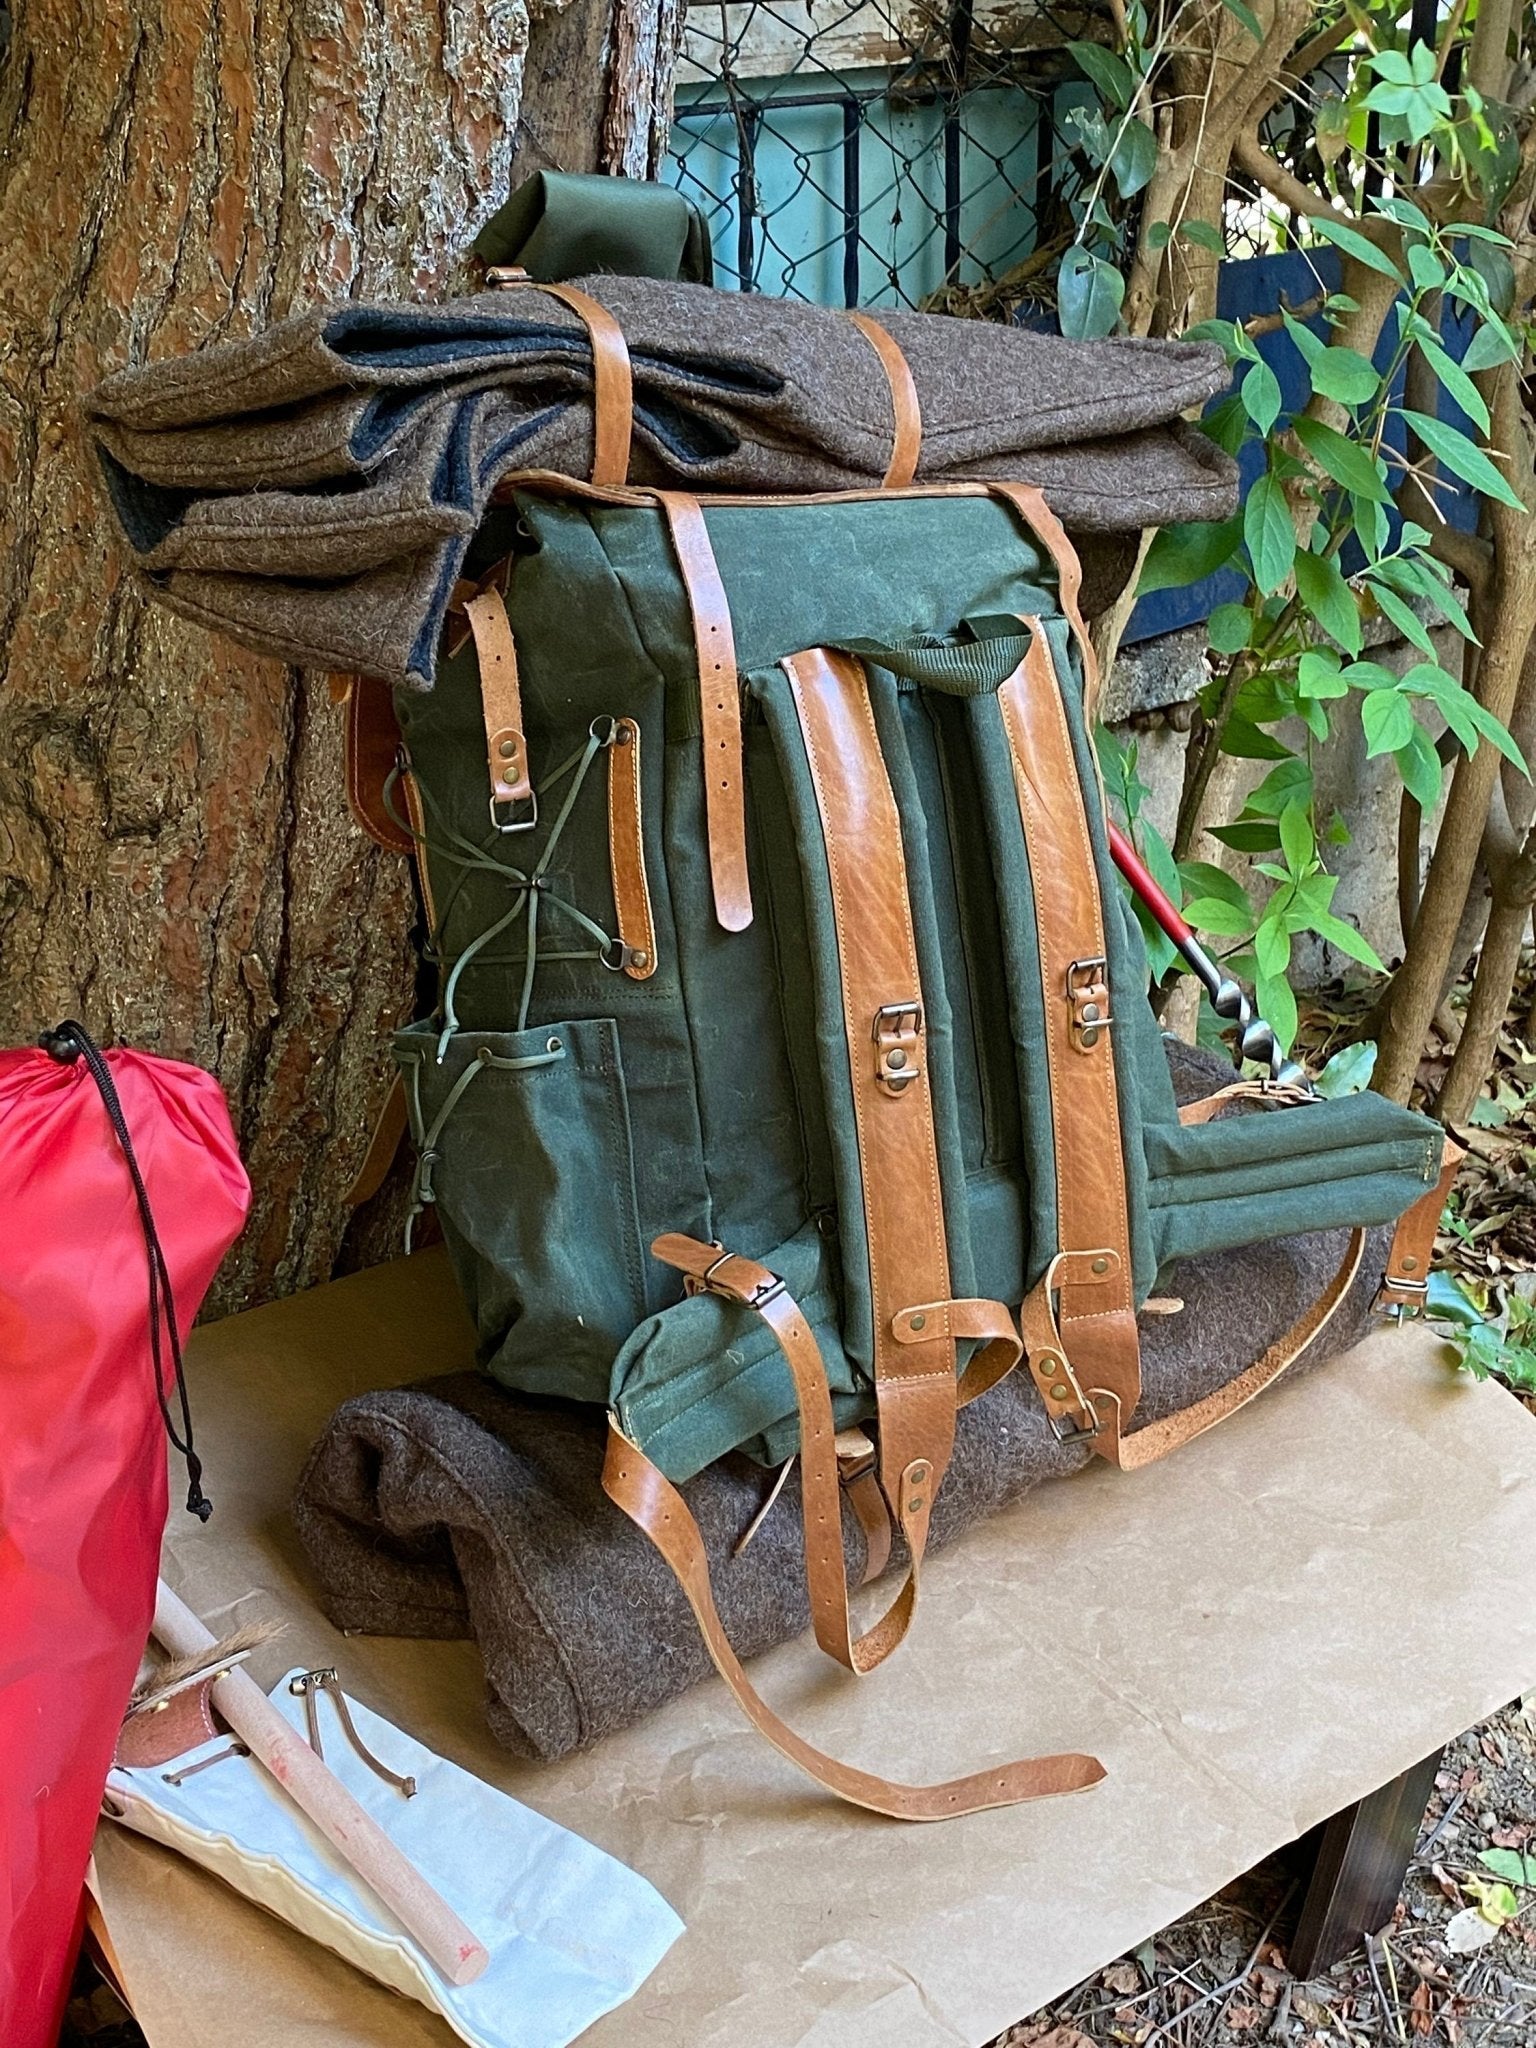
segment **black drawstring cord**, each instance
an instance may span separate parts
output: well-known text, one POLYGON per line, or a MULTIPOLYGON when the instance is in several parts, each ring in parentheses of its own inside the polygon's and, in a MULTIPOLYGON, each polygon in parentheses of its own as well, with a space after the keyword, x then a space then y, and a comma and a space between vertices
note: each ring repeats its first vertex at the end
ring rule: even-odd
POLYGON ((40 1046, 54 1059, 66 1064, 82 1057, 96 1085, 129 1170, 145 1241, 148 1267, 149 1326, 156 1395, 166 1434, 185 1462, 189 1481, 186 1509, 206 1523, 214 1508, 202 1488, 202 1465, 193 1445, 193 1429, 171 1280, 146 1187, 114 1080, 100 1049, 79 1022, 66 1021, 41 1037, 40 1046), (162 1328, 168 1336, 184 1435, 178 1434, 164 1388, 162 1328))

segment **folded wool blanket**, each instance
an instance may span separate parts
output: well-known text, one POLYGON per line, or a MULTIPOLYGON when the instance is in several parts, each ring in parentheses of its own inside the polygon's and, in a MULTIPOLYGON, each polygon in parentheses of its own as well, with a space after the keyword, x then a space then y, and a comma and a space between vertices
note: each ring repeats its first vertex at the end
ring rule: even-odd
MULTIPOLYGON (((85 402, 113 506, 151 595, 182 613, 284 659, 363 670, 391 680, 430 688, 437 633, 469 540, 499 482, 515 473, 590 474, 593 446, 591 351, 579 317, 542 290, 527 287, 430 306, 359 302, 313 309, 252 338, 112 375, 85 402)), ((1236 470, 1227 456, 1181 418, 1226 384, 1223 356, 1213 345, 1127 339, 1083 343, 943 315, 881 313, 912 369, 924 426, 918 482, 1000 478, 1037 483, 1075 537, 1125 536, 1151 524, 1226 516, 1236 501, 1236 470)), ((710 492, 781 493, 868 488, 879 483, 891 455, 892 403, 881 361, 866 336, 840 311, 650 278, 603 275, 578 281, 620 321, 632 355, 635 406, 630 481, 710 492)))
MULTIPOLYGON (((473 1372, 350 1399, 338 1409, 307 1462, 294 1499, 294 1517, 329 1619, 346 1632, 476 1640, 485 1665, 488 1723, 499 1741, 519 1755, 555 1759, 630 1724, 708 1675, 711 1665, 683 1595, 657 1552, 600 1490, 606 1420, 598 1410, 516 1394, 473 1372)), ((1174 1281, 1183 1311, 1140 1319, 1144 1389, 1138 1424, 1189 1406, 1244 1370, 1314 1302, 1339 1266, 1348 1233, 1313 1233, 1179 1264, 1174 1281)), ((802 1633, 809 1624, 796 1474, 740 1557, 733 1550, 765 1499, 772 1476, 739 1455, 712 1466, 682 1489, 704 1535, 721 1621, 745 1658, 802 1633)), ((1092 1453, 1055 1442, 1032 1382, 1018 1371, 960 1413, 953 1461, 934 1503, 930 1542, 940 1547, 1044 1480, 1082 1470, 1092 1453)), ((1370 1233, 1358 1278, 1338 1312, 1291 1370, 1306 1371, 1349 1348, 1365 1332, 1393 1233, 1388 1226, 1370 1233)), ((1206 1093, 1230 1073, 1218 1060, 1175 1047, 1169 1054, 1181 1100, 1206 1093)), ((852 1582, 863 1573, 866 1539, 846 1505, 843 1546, 852 1582)))

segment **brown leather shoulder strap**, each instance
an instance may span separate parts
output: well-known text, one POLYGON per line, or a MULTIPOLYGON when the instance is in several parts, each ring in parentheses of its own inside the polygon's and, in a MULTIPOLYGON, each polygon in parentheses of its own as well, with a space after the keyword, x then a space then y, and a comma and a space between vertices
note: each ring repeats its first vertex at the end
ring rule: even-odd
POLYGON ((925 1544, 929 1506, 950 1458, 956 1405, 956 1339, 942 1319, 920 1322, 905 1342, 896 1335, 897 1314, 913 1303, 944 1302, 951 1292, 937 1148, 925 1054, 925 1022, 900 818, 883 761, 865 671, 850 655, 815 648, 783 661, 806 750, 828 862, 869 1260, 881 1484, 917 1567, 925 1544))
POLYGON ((633 384, 631 360, 623 332, 616 318, 591 295, 567 283, 539 281, 507 270, 495 270, 487 275, 496 289, 535 289, 563 303, 579 316, 588 335, 593 363, 594 450, 591 485, 601 488, 623 486, 627 480, 633 431, 633 384))
POLYGON ((770 1709, 751 1684, 722 1627, 713 1599, 707 1555, 698 1526, 682 1495, 634 1445, 612 1427, 603 1474, 604 1492, 642 1529, 671 1568, 689 1602, 714 1663, 745 1715, 765 1738, 808 1775, 842 1800, 897 1819, 933 1821, 1085 1788, 1103 1779, 1103 1766, 1089 1755, 1067 1754, 1001 1765, 937 1785, 915 1786, 877 1776, 830 1758, 795 1733, 770 1709))
POLYGON ((903 489, 913 482, 921 454, 922 426, 919 397, 909 364, 897 341, 879 321, 863 310, 851 310, 848 316, 874 348, 883 369, 890 392, 893 415, 892 453, 881 486, 888 489, 903 489))
POLYGON ((399 757, 402 740, 389 686, 379 679, 359 674, 344 677, 344 749, 348 805, 356 822, 377 843, 389 851, 408 854, 414 850, 412 838, 392 816, 384 801, 384 789, 399 757))
POLYGON ((1101 682, 1097 657, 1080 605, 1082 574, 1080 561, 1062 525, 1036 485, 1001 481, 990 484, 991 491, 1008 502, 1043 542, 1057 570, 1059 603, 1079 646, 1083 667, 1083 697, 1090 728, 1094 721, 1101 682))
POLYGON ((1055 1427, 1094 1428, 1093 1391, 1106 1390, 1127 1420, 1139 1399, 1140 1375, 1118 1096, 1110 1034, 1112 1026, 1104 918, 1081 784, 1049 643, 1037 620, 1026 620, 1031 635, 1025 659, 999 690, 1035 903, 1046 1028, 1045 1058, 1053 1127, 1059 1255, 1023 1306, 1025 1356, 1055 1427))
POLYGON ((1118 1412, 1106 1417, 1106 1434, 1112 1445, 1111 1461, 1123 1470, 1137 1470, 1156 1461, 1232 1415, 1280 1378, 1332 1319, 1347 1296, 1360 1267, 1365 1241, 1364 1230, 1351 1231, 1341 1263, 1327 1287, 1308 1311, 1250 1367, 1200 1402, 1129 1434, 1120 1435, 1118 1412))
POLYGON ((655 495, 663 510, 689 603, 697 659, 707 838, 713 898, 717 920, 725 930, 741 931, 751 924, 753 914, 747 856, 744 772, 739 679, 729 607, 699 500, 685 492, 659 491, 655 495))

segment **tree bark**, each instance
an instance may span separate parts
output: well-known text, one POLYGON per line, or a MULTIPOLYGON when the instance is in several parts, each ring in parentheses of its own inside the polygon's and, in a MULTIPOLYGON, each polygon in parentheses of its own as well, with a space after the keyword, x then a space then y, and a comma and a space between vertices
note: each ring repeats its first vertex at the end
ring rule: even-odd
MULTIPOLYGON (((0 1040, 23 1041, 65 1014, 97 1032, 212 1067, 227 1090, 256 1190, 252 1222, 224 1271, 215 1303, 229 1309, 327 1277, 349 1221, 341 1202, 388 1080, 388 1032, 413 1006, 412 888, 404 864, 363 840, 342 802, 339 722, 320 681, 242 651, 143 603, 123 573, 77 415, 77 394, 116 367, 256 330, 312 299, 364 293, 428 297, 456 285, 459 253, 508 186, 529 20, 524 0, 465 0, 447 11, 382 0, 155 0, 82 15, 65 0, 22 0, 0 81, 0 192, 7 233, 0 263, 0 469, 8 483, 0 513, 0 1040)), ((393 1248, 387 1214, 352 1247, 359 1259, 393 1248)))

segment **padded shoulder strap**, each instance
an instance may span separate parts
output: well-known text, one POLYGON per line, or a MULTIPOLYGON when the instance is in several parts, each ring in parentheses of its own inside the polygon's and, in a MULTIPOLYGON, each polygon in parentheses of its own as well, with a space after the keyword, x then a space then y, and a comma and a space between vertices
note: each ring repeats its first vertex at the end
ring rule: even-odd
POLYGON ((1025 658, 998 691, 1034 896, 1046 1028, 1045 1063, 1052 1117, 1059 1252, 1023 1306, 1025 1356, 1057 1433, 1095 1433, 1095 1449, 1103 1448, 1095 1393, 1105 1395, 1127 1421, 1140 1399, 1140 1371, 1119 1103, 1110 1033, 1113 1027, 1104 919, 1083 791, 1050 646, 1038 620, 1026 620, 1031 636, 1025 658))

